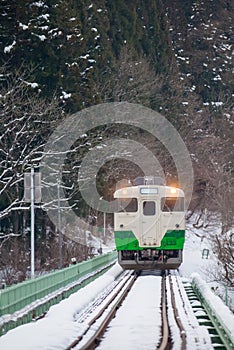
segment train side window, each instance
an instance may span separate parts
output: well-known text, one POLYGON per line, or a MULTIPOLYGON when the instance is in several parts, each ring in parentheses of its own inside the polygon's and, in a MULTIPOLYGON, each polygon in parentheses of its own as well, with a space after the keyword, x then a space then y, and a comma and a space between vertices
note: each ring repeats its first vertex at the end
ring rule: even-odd
POLYGON ((154 201, 144 201, 143 204, 143 214, 147 216, 150 216, 155 215, 156 210, 155 203, 154 201))
POLYGON ((174 198, 176 197, 163 197, 165 198, 161 198, 161 210, 164 212, 172 212, 170 211, 177 212, 183 212, 184 210, 184 198, 182 197, 174 198))
POLYGON ((118 212, 137 212, 138 210, 138 205, 137 198, 118 198, 118 212))

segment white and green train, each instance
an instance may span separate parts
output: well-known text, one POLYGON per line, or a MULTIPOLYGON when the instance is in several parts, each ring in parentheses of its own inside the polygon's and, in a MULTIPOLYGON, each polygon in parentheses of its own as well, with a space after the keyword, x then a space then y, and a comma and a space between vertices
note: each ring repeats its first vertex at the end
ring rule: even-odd
POLYGON ((165 270, 166 269, 177 269, 182 262, 182 258, 185 236, 184 192, 178 188, 166 186, 160 178, 154 177, 144 177, 135 179, 133 186, 124 187, 115 191, 114 196, 118 202, 118 211, 114 215, 114 226, 115 242, 118 253, 118 260, 120 265, 125 269, 132 269, 136 270, 153 269, 165 270))

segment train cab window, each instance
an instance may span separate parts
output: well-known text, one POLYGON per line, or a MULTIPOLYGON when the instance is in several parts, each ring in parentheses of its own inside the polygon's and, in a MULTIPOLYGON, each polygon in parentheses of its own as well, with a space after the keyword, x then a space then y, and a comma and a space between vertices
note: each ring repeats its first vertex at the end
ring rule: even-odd
POLYGON ((164 197, 166 198, 161 198, 161 210, 164 212, 180 212, 184 211, 184 198, 182 197, 174 198, 176 197, 164 197))
POLYGON ((155 215, 156 209, 155 202, 153 201, 144 201, 143 204, 143 214, 147 216, 150 216, 155 215))
POLYGON ((138 210, 138 205, 137 198, 118 198, 118 212, 137 212, 138 210))

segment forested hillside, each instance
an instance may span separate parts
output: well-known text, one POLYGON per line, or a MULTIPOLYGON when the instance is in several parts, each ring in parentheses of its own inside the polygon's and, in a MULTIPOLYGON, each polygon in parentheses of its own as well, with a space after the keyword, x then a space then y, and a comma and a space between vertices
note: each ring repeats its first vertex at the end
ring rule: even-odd
POLYGON ((38 83, 44 94, 51 95, 55 93, 65 102, 67 110, 73 111, 101 101, 101 92, 97 87, 113 78, 116 71, 121 50, 127 45, 137 60, 142 55, 149 57, 153 67, 158 72, 167 72, 171 63, 173 54, 171 50, 169 32, 167 26, 167 21, 163 6, 160 2, 150 1, 146 4, 142 3, 121 1, 97 1, 93 2, 68 0, 68 1, 11 1, 2 1, 1 51, 5 53, 1 56, 5 62, 9 60, 10 67, 19 67, 22 63, 26 66, 32 63, 35 68, 33 80, 38 83))
MULTIPOLYGON (((119 102, 126 101, 141 104, 159 112, 167 118, 179 132, 190 152, 195 174, 194 189, 189 215, 197 210, 202 218, 205 209, 220 212, 224 234, 233 224, 233 57, 233 2, 228 0, 195 1, 191 0, 129 0, 63 0, 2 0, 0 6, 1 115, 0 162, 0 232, 3 242, 11 235, 23 235, 20 248, 15 242, 9 244, 9 249, 18 249, 18 253, 28 245, 27 232, 29 214, 23 201, 23 173, 33 166, 37 169, 43 156, 43 150, 50 134, 60 122, 70 114, 91 106, 107 102, 119 102)), ((79 169, 79 163, 86 150, 96 146, 101 138, 106 139, 117 132, 122 137, 126 137, 126 130, 108 128, 86 136, 82 150, 78 139, 76 158, 70 156, 67 168, 71 170, 69 179, 64 174, 64 181, 70 185, 77 175, 71 171, 75 162, 79 169)), ((54 227, 49 223, 43 207, 37 214, 38 247, 43 242, 41 264, 54 265, 47 261, 54 235, 54 227)), ((126 174, 138 175, 134 166, 117 162, 107 164, 100 176, 98 186, 105 196, 110 196, 105 191, 108 177, 114 183, 126 174)), ((128 136, 141 142, 153 150, 164 165, 164 170, 169 179, 177 177, 175 167, 154 140, 136 130, 128 130, 128 136)), ((78 203, 74 210, 85 217, 93 214, 88 212, 75 187, 69 197, 78 203)), ((3 266, 10 256, 2 256, 3 266)), ((22 258, 27 259, 26 252, 22 258)))

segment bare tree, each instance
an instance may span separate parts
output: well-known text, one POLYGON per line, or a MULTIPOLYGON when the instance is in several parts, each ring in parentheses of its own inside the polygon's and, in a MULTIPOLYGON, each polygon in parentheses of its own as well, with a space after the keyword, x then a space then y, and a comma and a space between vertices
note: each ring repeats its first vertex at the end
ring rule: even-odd
MULTIPOLYGON (((1 119, 0 134, 0 202, 1 207, 0 216, 0 220, 12 216, 20 210, 25 209, 23 198, 23 186, 24 172, 33 167, 37 168, 43 155, 43 149, 48 135, 61 117, 62 113, 56 100, 48 101, 40 97, 40 92, 36 83, 32 82, 33 76, 33 69, 24 70, 22 68, 13 73, 9 72, 6 66, 1 68, 1 78, 2 88, 0 98, 0 115, 1 119)), ((14 221, 13 233, 18 235, 19 229, 17 220, 14 221)))
POLYGON ((119 102, 127 101, 129 102, 142 104, 146 106, 150 106, 151 102, 157 98, 162 86, 162 77, 156 74, 154 69, 150 62, 150 60, 143 56, 136 53, 127 44, 123 46, 119 56, 109 73, 109 78, 105 83, 96 87, 98 96, 101 96, 102 102, 112 101, 119 102))
POLYGON ((233 260, 234 254, 233 237, 234 219, 233 215, 234 209, 234 204, 233 200, 234 194, 234 188, 232 150, 233 146, 232 133, 233 123, 231 120, 231 113, 226 110, 222 115, 222 119, 213 120, 206 130, 202 130, 196 129, 200 132, 195 133, 196 144, 194 143, 193 153, 196 157, 196 165, 195 169, 197 182, 196 192, 194 196, 194 201, 198 205, 194 205, 193 210, 196 213, 194 221, 194 227, 199 228, 205 228, 209 234, 208 238, 212 250, 217 260, 217 267, 209 272, 213 280, 218 281, 225 285, 233 288, 234 269, 233 260), (216 218, 215 223, 216 227, 214 229, 214 215, 216 218), (227 114, 230 118, 225 118, 227 114))
MULTIPOLYGON (((0 76, 1 81, 0 110, 1 123, 0 128, 0 244, 1 257, 0 262, 1 275, 4 275, 7 282, 11 283, 23 280, 27 276, 30 254, 28 240, 27 221, 29 218, 29 206, 25 204, 23 199, 24 193, 24 173, 30 171, 31 167, 38 168, 43 155, 43 149, 45 145, 49 134, 56 126, 63 116, 63 112, 55 99, 50 100, 40 97, 40 91, 33 75, 34 71, 31 67, 25 69, 23 66, 15 72, 9 71, 7 65, 1 67, 0 76)), ((45 215, 39 215, 42 221, 36 223, 41 235, 46 226, 45 215)), ((41 209, 36 209, 38 213, 41 209)))
POLYGON ((216 234, 212 235, 212 245, 213 251, 217 259, 217 264, 216 268, 210 271, 211 276, 214 281, 220 282, 224 285, 234 289, 234 234, 231 230, 220 235, 216 234))
POLYGON ((113 93, 113 97, 115 101, 125 101, 143 104, 144 105, 150 105, 150 99, 155 98, 157 94, 161 91, 162 83, 162 77, 156 74, 148 59, 143 56, 137 57, 131 49, 126 45, 124 45, 120 53, 120 56, 118 61, 116 75, 114 79, 113 93))

